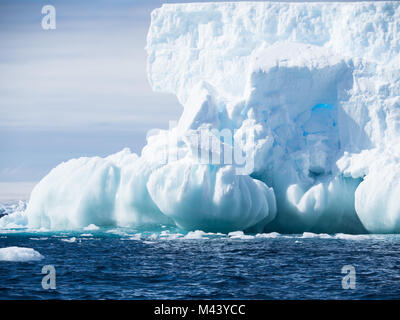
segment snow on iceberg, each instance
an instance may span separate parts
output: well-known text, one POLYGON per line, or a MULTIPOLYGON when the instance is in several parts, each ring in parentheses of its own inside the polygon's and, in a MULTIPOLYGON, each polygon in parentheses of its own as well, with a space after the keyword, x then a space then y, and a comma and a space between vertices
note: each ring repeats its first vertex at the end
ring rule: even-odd
POLYGON ((40 260, 44 258, 40 253, 35 250, 31 248, 19 247, 17 247, 13 246, 15 247, 10 247, 0 248, 0 261, 12 261, 17 262, 36 261, 40 260))
MULTIPOLYGON (((80 228, 93 224, 100 226, 144 225, 150 223, 174 224, 187 230, 224 231, 247 230, 257 232, 302 232, 329 233, 400 232, 400 205, 396 198, 399 191, 400 161, 400 2, 311 3, 281 3, 267 2, 166 4, 152 12, 147 42, 149 81, 154 90, 175 94, 184 109, 178 124, 169 130, 155 130, 149 137, 140 157, 126 150, 106 158, 82 158, 69 161, 52 170, 33 190, 25 215, 27 226, 37 228, 80 228), (201 136, 212 143, 204 146, 201 136)), ((12 222, 10 217, 0 219, 0 226, 5 227, 12 222)))

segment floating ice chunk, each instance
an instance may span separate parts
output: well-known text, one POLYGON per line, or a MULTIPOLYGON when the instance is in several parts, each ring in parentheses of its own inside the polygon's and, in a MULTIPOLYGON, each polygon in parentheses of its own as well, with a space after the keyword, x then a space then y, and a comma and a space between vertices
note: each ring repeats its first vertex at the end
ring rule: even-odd
POLYGON ((129 237, 129 240, 134 240, 138 241, 142 239, 142 234, 140 233, 136 234, 132 235, 134 236, 129 237))
POLYGON ((191 231, 186 235, 183 237, 186 239, 207 239, 209 238, 205 237, 206 233, 205 232, 200 230, 195 230, 197 231, 191 231))
POLYGON ((270 233, 266 233, 256 234, 256 238, 276 238, 280 236, 281 236, 281 234, 276 232, 272 232, 270 233))
POLYGON ((232 239, 240 239, 245 240, 254 239, 255 237, 256 236, 249 235, 245 235, 243 231, 234 231, 236 232, 231 232, 227 235, 232 239))
POLYGON ((93 237, 93 234, 89 233, 85 233, 80 235, 82 237, 93 237))
POLYGON ((167 230, 168 231, 162 231, 160 234, 160 239, 165 240, 174 240, 183 237, 184 235, 180 233, 171 233, 167 230))
POLYGON ((73 237, 65 239, 60 239, 61 241, 69 243, 73 243, 76 242, 77 238, 76 240, 76 237, 73 237))
POLYGON ((328 234, 323 233, 319 234, 308 232, 304 232, 301 237, 302 238, 314 238, 329 239, 333 237, 328 234))
POLYGON ((234 232, 229 232, 228 235, 230 237, 243 236, 244 234, 244 232, 242 231, 232 231, 234 232))
POLYGON ((357 235, 347 234, 339 233, 334 236, 335 239, 350 240, 367 240, 372 238, 368 235, 357 235))
POLYGON ((89 226, 82 228, 86 231, 93 231, 101 229, 97 226, 93 224, 92 224, 88 225, 89 226))
POLYGON ((107 230, 106 233, 111 234, 112 234, 120 236, 128 236, 130 235, 126 232, 122 230, 118 229, 110 229, 112 230, 107 230))
POLYGON ((14 247, 10 247, 0 248, 0 261, 12 261, 21 262, 32 261, 36 261, 40 260, 44 258, 40 253, 35 250, 31 248, 20 247, 12 246, 14 247))

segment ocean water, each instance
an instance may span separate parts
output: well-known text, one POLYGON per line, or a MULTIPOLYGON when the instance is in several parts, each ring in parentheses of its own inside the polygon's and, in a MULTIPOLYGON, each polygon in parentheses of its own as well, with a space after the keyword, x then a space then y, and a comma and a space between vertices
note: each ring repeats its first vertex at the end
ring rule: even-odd
POLYGON ((294 235, 267 234, 255 236, 245 236, 239 233, 230 235, 196 232, 188 233, 178 229, 164 226, 153 226, 151 231, 134 229, 116 228, 67 232, 30 231, 17 229, 0 231, 0 248, 13 246, 33 248, 45 257, 39 261, 0 261, 0 299, 400 299, 400 235, 318 235, 309 233, 294 235), (43 276, 41 270, 44 265, 53 265, 56 270, 56 290, 44 290, 41 284, 43 276), (345 265, 353 265, 356 272, 355 289, 343 289, 342 280, 345 275, 340 272, 345 265))

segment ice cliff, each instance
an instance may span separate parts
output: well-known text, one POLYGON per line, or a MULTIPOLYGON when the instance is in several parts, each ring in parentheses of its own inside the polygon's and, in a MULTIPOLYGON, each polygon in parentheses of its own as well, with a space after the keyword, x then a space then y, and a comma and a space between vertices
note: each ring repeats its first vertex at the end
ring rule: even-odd
POLYGON ((105 158, 84 158, 71 160, 56 167, 34 188, 26 212, 0 219, 0 227, 16 221, 34 228, 78 228, 93 224, 102 226, 115 225, 175 224, 187 230, 200 229, 208 231, 263 230, 286 232, 299 232, 400 233, 400 132, 400 2, 388 2, 318 3, 289 3, 267 2, 168 4, 152 12, 147 42, 149 81, 154 90, 176 94, 183 107, 183 113, 177 125, 169 130, 158 130, 149 135, 147 144, 139 157, 127 150, 105 158), (241 155, 245 162, 230 161, 230 154, 241 155), (206 146, 194 138, 199 136, 212 143, 206 146))

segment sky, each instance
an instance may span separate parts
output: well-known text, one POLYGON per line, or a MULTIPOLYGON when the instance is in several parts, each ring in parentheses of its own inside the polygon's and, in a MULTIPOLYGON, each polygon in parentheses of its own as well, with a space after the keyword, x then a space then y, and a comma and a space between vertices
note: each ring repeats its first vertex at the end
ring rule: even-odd
POLYGON ((0 0, 0 201, 10 189, 10 185, 26 194, 33 184, 41 179, 54 167, 62 161, 81 156, 106 156, 127 147, 139 154, 146 141, 146 132, 153 128, 168 128, 169 121, 178 119, 183 109, 173 95, 153 92, 147 80, 145 46, 151 11, 167 2, 187 2, 183 1, 133 0, 46 0, 0 0), (43 30, 41 23, 44 16, 41 12, 44 5, 53 5, 56 10, 56 30, 43 30))
POLYGON ((0 182, 19 181, 39 181, 54 165, 74 157, 99 155, 104 156, 118 151, 125 147, 130 147, 132 151, 139 152, 145 143, 146 132, 152 128, 167 128, 169 120, 177 119, 182 109, 174 96, 152 92, 146 77, 146 53, 144 49, 151 10, 162 4, 155 1, 79 1, 73 0, 23 1, 0 1, 0 182), (56 30, 43 30, 41 24, 43 16, 40 9, 48 3, 56 8, 56 30))

